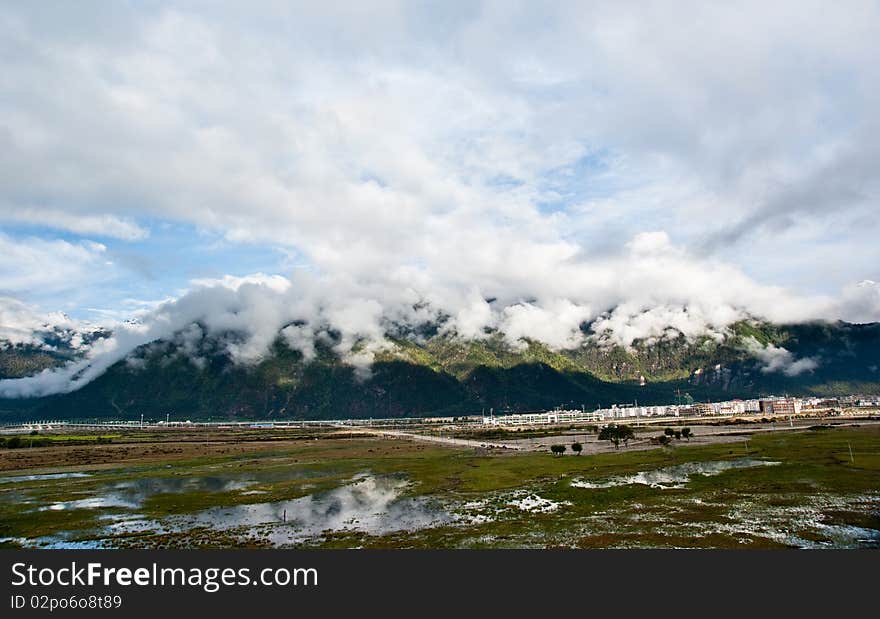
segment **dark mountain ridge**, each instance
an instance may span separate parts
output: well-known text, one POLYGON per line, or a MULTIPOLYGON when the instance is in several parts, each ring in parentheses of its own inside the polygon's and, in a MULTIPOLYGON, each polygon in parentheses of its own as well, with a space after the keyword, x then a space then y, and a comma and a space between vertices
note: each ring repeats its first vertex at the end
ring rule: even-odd
MULTIPOLYGON (((261 361, 248 365, 233 362, 225 344, 237 334, 204 336, 194 345, 176 338, 144 345, 78 391, 40 398, 0 399, 0 420, 116 418, 120 419, 163 418, 170 412, 174 419, 323 419, 475 414, 485 410, 538 410, 562 406, 589 409, 637 400, 641 404, 672 403, 683 394, 702 401, 784 394, 821 396, 852 393, 880 393, 880 324, 816 323, 777 326, 752 320, 733 324, 721 339, 707 335, 692 339, 673 333, 655 341, 635 341, 630 349, 610 344, 592 334, 580 348, 556 351, 536 341, 523 341, 512 347, 499 332, 482 339, 466 340, 431 332, 389 334, 390 347, 377 353, 367 375, 342 361, 332 349, 332 339, 317 342, 315 358, 308 361, 279 337, 261 361)), ((73 356, 8 346, 0 352, 1 377, 9 378, 65 363, 73 356)))

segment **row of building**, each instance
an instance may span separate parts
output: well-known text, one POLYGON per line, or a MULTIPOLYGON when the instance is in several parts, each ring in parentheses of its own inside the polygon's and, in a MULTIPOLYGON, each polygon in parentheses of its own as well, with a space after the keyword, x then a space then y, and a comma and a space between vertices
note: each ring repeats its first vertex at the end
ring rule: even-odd
POLYGON ((857 407, 880 407, 880 396, 848 396, 836 398, 808 398, 772 397, 744 400, 739 399, 717 402, 644 406, 632 405, 614 405, 609 408, 600 408, 594 411, 578 410, 561 410, 483 417, 483 423, 490 425, 527 425, 581 422, 602 422, 657 417, 677 417, 681 418, 715 416, 731 416, 755 414, 781 416, 799 415, 803 413, 857 407))

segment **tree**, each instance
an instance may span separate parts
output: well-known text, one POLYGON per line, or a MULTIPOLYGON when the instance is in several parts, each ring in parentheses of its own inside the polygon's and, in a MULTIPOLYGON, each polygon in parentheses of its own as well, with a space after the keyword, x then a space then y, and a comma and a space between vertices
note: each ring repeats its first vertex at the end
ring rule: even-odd
POLYGON ((562 455, 565 451, 567 446, 563 445, 552 445, 551 447, 551 451, 556 455, 562 455))
POLYGON ((572 451, 577 455, 579 456, 582 450, 582 445, 578 442, 574 442, 571 446, 572 451))
POLYGON ((627 447, 628 443, 628 439, 634 438, 634 432, 629 426, 623 425, 610 425, 603 428, 602 429, 599 434, 599 440, 609 440, 614 444, 616 449, 619 449, 619 444, 622 440, 627 447))
POLYGON ((662 446, 666 446, 670 444, 670 440, 669 436, 665 435, 660 435, 657 439, 657 440, 662 446))
POLYGON ((690 427, 686 427, 681 430, 681 434, 685 439, 689 440, 692 434, 691 431, 690 427))
POLYGON ((669 437, 675 436, 674 435, 674 431, 671 427, 667 427, 666 429, 665 427, 664 434, 669 437))
POLYGON ((598 437, 599 440, 606 440, 610 441, 614 444, 616 449, 619 448, 619 439, 616 430, 616 426, 606 426, 600 430, 598 437))
POLYGON ((680 440, 682 436, 682 432, 679 430, 675 430, 674 435, 677 440, 680 440))

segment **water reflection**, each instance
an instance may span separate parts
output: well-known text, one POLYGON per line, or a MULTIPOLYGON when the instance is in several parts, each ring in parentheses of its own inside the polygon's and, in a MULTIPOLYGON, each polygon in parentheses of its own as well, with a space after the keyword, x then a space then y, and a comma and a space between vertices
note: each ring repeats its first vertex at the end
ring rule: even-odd
POLYGON ((141 507, 147 498, 161 494, 177 494, 197 491, 220 492, 231 492, 245 489, 256 482, 249 480, 232 479, 217 477, 160 477, 156 478, 144 478, 107 485, 99 489, 96 496, 75 500, 55 502, 38 510, 60 511, 78 509, 120 508, 135 509, 141 507))
POLYGON ((60 534, 35 538, 22 538, 8 537, 0 538, 0 546, 7 544, 11 544, 15 547, 44 549, 51 550, 90 550, 106 548, 107 546, 106 542, 102 540, 84 540, 70 539, 70 532, 62 532, 60 534))
POLYGON ((572 480, 571 486, 581 488, 589 488, 593 489, 635 484, 646 485, 656 488, 683 488, 693 475, 713 476, 734 469, 762 466, 777 465, 781 463, 747 458, 742 459, 702 462, 692 462, 643 472, 639 472, 634 475, 613 477, 603 482, 590 482, 582 480, 572 480))
POLYGON ((256 483, 254 480, 212 476, 207 477, 175 477, 143 478, 119 483, 114 485, 113 492, 140 501, 148 497, 160 494, 174 494, 198 491, 219 492, 228 492, 242 490, 256 483))
POLYGON ((275 545, 295 543, 319 536, 326 531, 355 531, 378 535, 401 531, 410 531, 437 526, 453 519, 449 514, 422 497, 400 497, 409 484, 405 479, 387 476, 360 475, 348 484, 332 490, 286 501, 261 503, 212 508, 192 515, 177 517, 164 523, 166 527, 182 530, 204 527, 214 530, 245 529, 270 524, 260 532, 275 545))
MULTIPOLYGON (((350 532, 381 536, 449 525, 466 528, 504 519, 526 517, 520 511, 546 513, 548 518, 567 502, 555 502, 536 493, 540 488, 526 488, 497 495, 482 495, 469 501, 412 496, 406 477, 360 474, 332 489, 290 500, 215 507, 192 513, 152 518, 141 510, 148 496, 196 491, 241 493, 236 500, 260 500, 254 485, 263 481, 264 472, 236 472, 232 475, 195 477, 174 476, 135 479, 97 484, 86 482, 72 499, 69 492, 44 496, 46 486, 31 494, 20 486, 6 486, 0 493, 34 501, 24 509, 58 510, 57 523, 68 518, 64 510, 91 509, 91 519, 80 518, 70 526, 82 528, 29 539, 4 537, 0 542, 39 548, 98 548, 124 545, 119 536, 133 536, 129 543, 153 546, 170 543, 196 546, 200 544, 231 545, 253 541, 267 542, 278 547, 321 542, 332 532, 350 532), (166 539, 162 534, 182 534, 166 539)), ((763 496, 743 496, 729 502, 706 505, 722 513, 716 518, 690 520, 693 504, 710 503, 711 493, 696 497, 689 493, 663 493, 664 505, 679 506, 666 512, 652 512, 646 521, 638 518, 642 505, 630 503, 594 513, 571 526, 588 527, 593 534, 624 531, 635 536, 666 531, 679 536, 684 528, 694 537, 712 533, 749 541, 757 536, 800 548, 860 548, 880 546, 880 532, 874 529, 825 522, 825 514, 835 512, 874 513, 878 501, 877 495, 835 497, 822 494, 804 498, 797 504, 768 505, 763 496)), ((728 470, 779 464, 750 458, 746 459, 688 463, 594 481, 573 480, 574 487, 601 488, 638 483, 657 488, 680 488, 696 475, 717 475, 728 470)), ((270 472, 275 477, 302 476, 298 471, 270 472)), ((509 543, 534 544, 534 539, 525 536, 509 543)), ((230 498, 219 496, 214 503, 230 498)))
POLYGON ((117 496, 100 496, 68 501, 56 502, 46 506, 40 507, 38 511, 59 511, 83 509, 116 508, 137 508, 140 504, 135 502, 131 502, 117 496))
MULTIPOLYGON (((849 525, 823 525, 822 532, 828 541, 820 544, 821 547, 836 548, 880 548, 880 530, 849 525)), ((805 544, 801 547, 814 547, 805 544)))
POLYGON ((90 474, 77 472, 79 473, 66 473, 44 474, 18 476, 0 477, 0 484, 33 481, 52 480, 90 477, 90 474))

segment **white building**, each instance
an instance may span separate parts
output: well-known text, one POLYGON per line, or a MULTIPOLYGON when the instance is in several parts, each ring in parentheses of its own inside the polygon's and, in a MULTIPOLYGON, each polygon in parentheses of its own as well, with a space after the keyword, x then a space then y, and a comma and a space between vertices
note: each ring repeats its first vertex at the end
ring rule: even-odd
POLYGON ((594 412, 586 412, 579 410, 558 410, 538 413, 530 413, 483 417, 483 423, 487 425, 505 426, 513 425, 554 424, 593 421, 599 421, 603 418, 598 411, 594 412))

